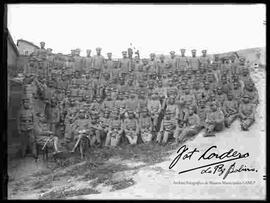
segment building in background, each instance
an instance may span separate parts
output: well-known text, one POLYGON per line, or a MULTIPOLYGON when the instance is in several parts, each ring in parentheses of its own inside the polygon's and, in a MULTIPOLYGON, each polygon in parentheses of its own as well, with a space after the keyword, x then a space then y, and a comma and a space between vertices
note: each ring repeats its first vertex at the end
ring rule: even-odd
POLYGON ((13 79, 17 76, 18 70, 18 65, 21 57, 16 45, 13 40, 8 29, 6 29, 7 51, 7 77, 8 75, 7 82, 7 96, 8 102, 7 100, 8 106, 7 110, 8 116, 8 141, 8 153, 9 157, 8 158, 16 157, 20 154, 21 144, 21 138, 17 130, 17 115, 20 108, 22 94, 23 92, 22 85, 23 84, 13 79))
POLYGON ((18 40, 17 41, 17 45, 19 52, 19 54, 24 56, 28 56, 34 52, 35 50, 39 49, 39 47, 31 42, 21 39, 20 39, 18 40))

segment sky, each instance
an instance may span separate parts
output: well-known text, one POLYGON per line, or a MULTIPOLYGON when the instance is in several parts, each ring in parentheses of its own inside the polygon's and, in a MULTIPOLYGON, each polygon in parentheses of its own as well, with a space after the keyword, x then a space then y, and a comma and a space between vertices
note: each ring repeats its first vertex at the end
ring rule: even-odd
POLYGON ((137 50, 138 48, 142 57, 149 57, 149 53, 164 54, 169 54, 170 51, 174 51, 179 55, 181 47, 186 49, 186 55, 191 55, 191 49, 197 49, 197 54, 201 55, 201 49, 207 49, 209 54, 219 53, 257 47, 265 47, 266 43, 266 27, 263 23, 266 19, 266 6, 262 4, 237 5, 151 5, 127 4, 129 5, 117 4, 17 4, 10 4, 8 7, 8 28, 15 43, 18 39, 22 39, 32 42, 37 45, 43 40, 46 44, 46 48, 52 48, 54 53, 58 53, 69 54, 71 49, 81 48, 81 56, 86 56, 86 49, 91 49, 94 56, 96 47, 102 47, 102 55, 106 56, 106 52, 112 52, 112 56, 116 58, 121 57, 121 52, 131 46, 137 50))

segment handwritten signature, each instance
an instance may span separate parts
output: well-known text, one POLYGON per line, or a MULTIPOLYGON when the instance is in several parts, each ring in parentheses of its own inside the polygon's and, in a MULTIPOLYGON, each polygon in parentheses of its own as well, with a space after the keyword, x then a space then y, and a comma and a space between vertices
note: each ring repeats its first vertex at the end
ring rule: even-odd
MULTIPOLYGON (((195 170, 202 169, 200 174, 217 174, 220 176, 224 174, 223 179, 227 178, 229 174, 239 172, 256 172, 258 171, 254 168, 249 168, 245 165, 241 165, 239 168, 236 166, 236 162, 230 165, 230 166, 227 170, 223 163, 249 157, 249 153, 245 153, 243 154, 233 149, 230 150, 221 154, 220 154, 213 152, 213 149, 217 148, 217 146, 211 146, 204 152, 199 156, 198 161, 203 160, 217 160, 217 162, 215 162, 205 165, 200 166, 186 170, 180 171, 179 174, 184 173, 195 170)), ((186 145, 184 145, 178 149, 177 154, 177 155, 169 165, 169 169, 172 169, 179 161, 180 160, 184 160, 186 159, 191 160, 192 157, 200 152, 197 148, 190 150, 189 149, 186 145)))

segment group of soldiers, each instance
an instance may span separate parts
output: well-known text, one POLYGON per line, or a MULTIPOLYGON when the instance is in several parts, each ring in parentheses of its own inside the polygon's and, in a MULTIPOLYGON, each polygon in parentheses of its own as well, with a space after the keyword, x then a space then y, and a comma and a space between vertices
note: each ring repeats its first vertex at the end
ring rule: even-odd
POLYGON ((30 149, 35 157, 38 153, 38 146, 46 147, 53 146, 55 153, 59 152, 59 139, 63 145, 72 145, 70 149, 73 153, 86 137, 90 147, 113 147, 122 144, 134 144, 154 142, 164 145, 173 139, 177 144, 199 133, 204 127, 205 131, 204 136, 215 136, 215 132, 229 127, 239 117, 242 130, 248 130, 255 120, 256 107, 259 101, 258 92, 250 75, 250 68, 246 64, 245 58, 233 56, 221 58, 216 54, 212 61, 204 49, 201 56, 196 56, 196 50, 191 51, 192 57, 185 56, 185 49, 180 50, 181 54, 177 56, 175 52, 171 50, 169 58, 163 55, 157 56, 152 52, 149 59, 141 59, 138 50, 134 58, 132 48, 122 52, 123 57, 118 60, 112 60, 112 53, 107 53, 106 59, 101 53, 102 48, 96 48, 96 55, 91 56, 91 50, 87 50, 87 57, 81 57, 79 49, 72 50, 70 55, 53 54, 51 49, 45 49, 45 43, 41 41, 40 48, 30 55, 29 61, 24 68, 24 94, 18 120, 18 129, 24 141, 23 155, 30 149))

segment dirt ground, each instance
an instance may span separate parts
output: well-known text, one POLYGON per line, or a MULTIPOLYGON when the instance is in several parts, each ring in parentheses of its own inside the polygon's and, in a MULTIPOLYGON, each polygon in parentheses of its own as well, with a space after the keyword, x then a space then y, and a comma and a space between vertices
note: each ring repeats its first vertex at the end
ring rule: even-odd
MULTIPOLYGON (((122 146, 115 149, 92 149, 86 159, 82 161, 77 154, 71 156, 69 159, 61 161, 61 165, 56 163, 51 160, 45 162, 41 159, 36 162, 30 157, 18 160, 14 160, 8 163, 8 168, 10 180, 8 186, 8 198, 11 199, 220 199, 264 199, 266 194, 266 183, 263 179, 266 169, 266 134, 265 130, 266 124, 265 87, 266 83, 264 70, 252 72, 253 77, 260 96, 260 103, 257 109, 256 121, 248 132, 241 131, 239 121, 235 121, 231 127, 219 133, 214 137, 202 137, 203 131, 198 134, 195 138, 186 142, 187 147, 191 149, 198 148, 201 152, 213 145, 217 145, 217 152, 224 152, 233 148, 239 152, 244 153, 249 152, 249 157, 245 159, 236 161, 237 166, 243 164, 247 166, 256 168, 257 173, 240 172, 229 175, 226 181, 253 181, 249 184, 243 184, 233 185, 228 183, 217 184, 223 179, 216 174, 201 174, 200 170, 196 170, 178 175, 178 171, 187 169, 202 165, 202 163, 198 163, 196 159, 187 160, 183 160, 172 169, 170 171, 169 166, 176 155, 176 151, 180 146, 171 145, 163 146, 152 144, 142 144, 135 146, 122 146), (211 184, 203 184, 199 182, 211 181, 211 184), (185 184, 176 184, 177 181, 185 182, 185 184)), ((226 163, 225 166, 229 167, 231 163, 226 163)))

